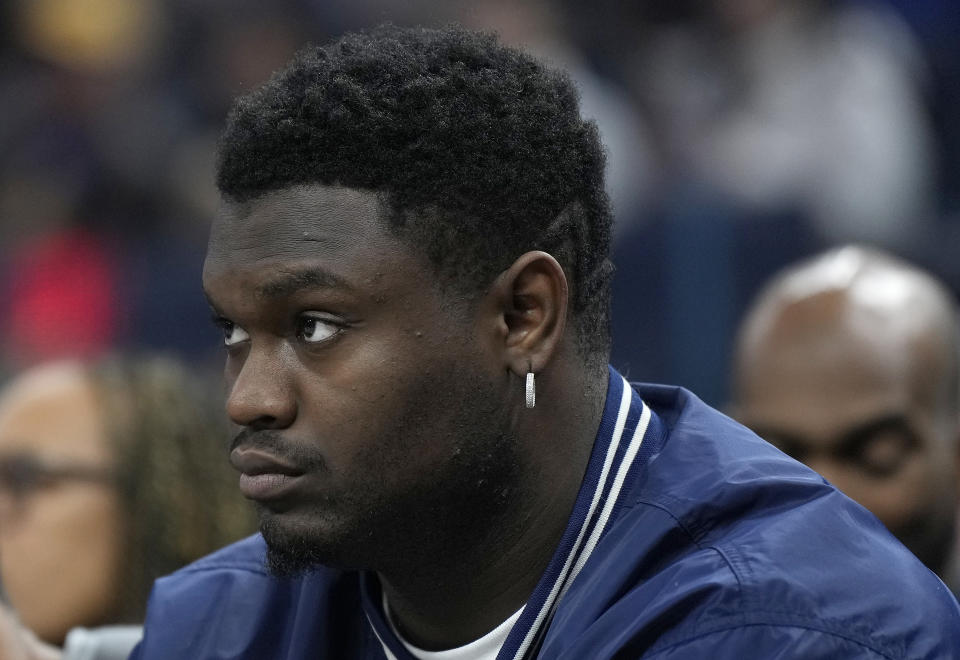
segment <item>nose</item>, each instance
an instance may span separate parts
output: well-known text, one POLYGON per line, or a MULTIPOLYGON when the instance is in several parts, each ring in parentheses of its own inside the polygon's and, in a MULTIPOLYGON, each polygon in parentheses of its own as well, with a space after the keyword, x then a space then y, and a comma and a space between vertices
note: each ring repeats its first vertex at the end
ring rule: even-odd
POLYGON ((297 412, 296 394, 292 385, 289 370, 280 349, 266 350, 252 347, 231 386, 226 405, 227 412, 231 420, 238 425, 260 429, 281 429, 290 426, 296 418, 297 412))

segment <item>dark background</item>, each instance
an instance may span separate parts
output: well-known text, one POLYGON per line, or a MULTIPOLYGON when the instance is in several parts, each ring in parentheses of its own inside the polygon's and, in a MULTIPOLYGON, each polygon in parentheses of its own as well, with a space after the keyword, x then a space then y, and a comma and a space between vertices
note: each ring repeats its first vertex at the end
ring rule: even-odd
POLYGON ((682 383, 716 406, 725 403, 727 362, 736 322, 760 285, 783 265, 827 247, 850 241, 877 245, 917 262, 960 290, 960 5, 952 0, 667 0, 627 3, 610 0, 451 1, 305 0, 7 0, 0 10, 0 378, 41 360, 68 355, 91 356, 117 347, 169 351, 197 363, 219 364, 221 348, 199 287, 207 224, 218 202, 212 182, 213 151, 230 99, 256 86, 303 45, 387 20, 400 24, 461 24, 490 29, 572 73, 580 86, 585 114, 597 119, 609 151, 610 192, 617 210, 613 363, 633 379, 682 383))

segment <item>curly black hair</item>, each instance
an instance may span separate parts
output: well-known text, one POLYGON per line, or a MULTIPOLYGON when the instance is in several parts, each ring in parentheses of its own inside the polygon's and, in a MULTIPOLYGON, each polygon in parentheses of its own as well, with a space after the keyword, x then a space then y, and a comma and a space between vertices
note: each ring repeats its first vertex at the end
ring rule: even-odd
POLYGON ((609 286, 613 268, 608 258, 612 212, 604 188, 604 154, 595 123, 580 118, 577 91, 567 74, 549 69, 525 53, 501 45, 493 35, 451 27, 441 29, 387 27, 346 35, 326 47, 307 47, 257 91, 236 99, 219 146, 217 186, 225 198, 244 203, 270 191, 303 184, 341 185, 380 193, 390 230, 426 252, 443 283, 469 298, 485 290, 496 276, 525 251, 539 249, 554 254, 566 272, 572 294, 571 310, 582 356, 606 360, 609 349, 609 286))

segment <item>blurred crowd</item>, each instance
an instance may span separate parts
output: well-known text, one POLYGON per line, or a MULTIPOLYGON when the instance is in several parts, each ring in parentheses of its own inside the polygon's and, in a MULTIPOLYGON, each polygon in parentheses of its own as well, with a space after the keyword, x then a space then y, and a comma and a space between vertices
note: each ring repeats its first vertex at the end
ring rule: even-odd
POLYGON ((303 44, 382 22, 463 25, 489 29, 568 70, 580 86, 584 112, 597 120, 608 151, 609 185, 617 216, 613 363, 632 378, 688 385, 714 405, 725 402, 730 349, 737 320, 763 281, 787 263, 843 241, 872 243, 914 260, 960 291, 960 261, 951 253, 960 242, 960 48, 956 44, 960 14, 951 0, 649 0, 627 5, 609 0, 479 0, 335 0, 7 0, 0 53, 0 375, 60 356, 92 358, 115 348, 169 351, 199 364, 218 362, 218 343, 199 284, 207 223, 217 205, 212 172, 217 135, 232 96, 256 86, 303 44))

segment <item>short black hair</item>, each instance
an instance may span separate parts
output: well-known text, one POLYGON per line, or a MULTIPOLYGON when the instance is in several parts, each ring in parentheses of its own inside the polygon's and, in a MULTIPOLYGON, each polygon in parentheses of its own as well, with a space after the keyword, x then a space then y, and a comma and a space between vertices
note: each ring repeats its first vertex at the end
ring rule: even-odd
POLYGON ((537 248, 557 257, 570 280, 572 314, 582 355, 606 359, 609 349, 609 288, 613 269, 609 259, 611 209, 604 187, 604 154, 595 123, 580 117, 577 90, 567 74, 546 67, 527 54, 499 44, 495 36, 453 26, 441 29, 386 27, 349 34, 324 47, 307 47, 260 88, 236 100, 219 145, 217 185, 224 197, 241 203, 289 186, 320 183, 369 190, 381 195, 390 227, 426 253, 444 283, 463 295, 477 295, 521 253, 537 248))

